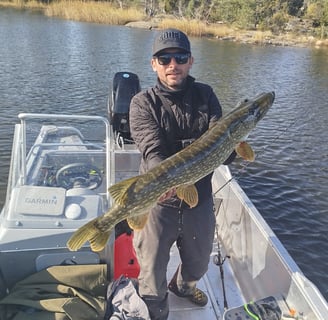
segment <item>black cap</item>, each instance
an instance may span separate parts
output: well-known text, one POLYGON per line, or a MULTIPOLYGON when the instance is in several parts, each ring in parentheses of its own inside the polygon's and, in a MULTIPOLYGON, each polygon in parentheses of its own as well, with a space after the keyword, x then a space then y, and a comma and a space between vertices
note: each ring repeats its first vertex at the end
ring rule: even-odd
POLYGON ((158 32, 155 38, 153 45, 153 56, 157 55, 159 52, 165 49, 172 48, 177 48, 189 53, 191 52, 190 47, 190 43, 188 38, 185 33, 179 30, 175 29, 166 29, 158 32))

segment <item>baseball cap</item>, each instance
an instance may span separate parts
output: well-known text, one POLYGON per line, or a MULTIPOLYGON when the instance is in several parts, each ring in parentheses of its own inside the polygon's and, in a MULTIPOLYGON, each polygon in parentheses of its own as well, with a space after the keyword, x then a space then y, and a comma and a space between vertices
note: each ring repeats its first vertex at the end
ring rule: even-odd
POLYGON ((191 52, 189 39, 188 38, 185 33, 177 29, 166 29, 159 31, 155 37, 153 45, 153 56, 157 55, 159 52, 165 49, 172 48, 177 48, 189 53, 191 52))

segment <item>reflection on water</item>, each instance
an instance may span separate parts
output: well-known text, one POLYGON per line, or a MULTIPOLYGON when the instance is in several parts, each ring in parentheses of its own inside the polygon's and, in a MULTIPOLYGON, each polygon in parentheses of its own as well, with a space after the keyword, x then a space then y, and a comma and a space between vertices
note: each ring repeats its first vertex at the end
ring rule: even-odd
MULTIPOLYGON (((305 48, 261 47, 204 39, 192 38, 192 44, 195 61, 192 71, 193 76, 212 85, 226 111, 233 107, 241 98, 252 97, 262 91, 276 91, 276 101, 266 117, 250 135, 249 140, 257 154, 256 162, 246 165, 238 159, 231 167, 234 175, 304 272, 320 289, 328 299, 327 255, 328 249, 328 217, 326 196, 328 192, 328 145, 327 140, 328 102, 328 50, 305 48)), ((51 19, 35 14, 0 10, 0 44, 0 57, 0 150, 0 206, 4 202, 14 126, 18 112, 40 112, 106 115, 109 89, 115 72, 126 70, 137 73, 141 80, 142 88, 154 84, 155 76, 149 65, 153 31, 66 21, 51 19)))

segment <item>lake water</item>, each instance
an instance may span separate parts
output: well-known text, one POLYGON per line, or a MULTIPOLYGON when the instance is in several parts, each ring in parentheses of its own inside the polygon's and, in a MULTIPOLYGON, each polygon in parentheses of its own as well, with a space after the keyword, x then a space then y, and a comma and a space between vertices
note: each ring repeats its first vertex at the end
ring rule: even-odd
MULTIPOLYGON (((199 80, 210 84, 217 94, 225 111, 233 107, 239 100, 253 96, 263 91, 276 91, 276 101, 267 116, 251 134, 248 140, 257 154, 256 162, 248 164, 238 160, 231 167, 233 174, 305 274, 316 284, 328 300, 328 210, 327 206, 328 186, 328 49, 280 47, 263 47, 191 37, 193 53, 195 61, 191 74, 199 80)), ((0 207, 4 203, 11 151, 13 131, 18 112, 70 113, 106 116, 108 96, 114 74, 119 71, 130 71, 139 75, 142 88, 150 86, 155 82, 155 75, 150 68, 151 48, 154 31, 51 19, 34 13, 0 9, 0 207)))

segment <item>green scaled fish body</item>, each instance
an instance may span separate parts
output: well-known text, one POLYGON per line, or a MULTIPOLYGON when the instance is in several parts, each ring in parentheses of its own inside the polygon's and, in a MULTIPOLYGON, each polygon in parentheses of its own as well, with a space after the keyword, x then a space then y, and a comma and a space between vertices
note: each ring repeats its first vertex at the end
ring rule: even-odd
POLYGON ((114 203, 107 213, 92 220, 77 230, 68 241, 67 245, 70 250, 78 250, 88 240, 93 251, 100 251, 105 247, 112 230, 117 223, 125 219, 132 219, 146 214, 151 208, 155 206, 161 196, 171 189, 176 188, 178 197, 182 199, 185 194, 187 198, 191 194, 191 200, 186 202, 192 206, 197 205, 197 190, 192 188, 195 182, 212 172, 228 158, 235 148, 249 133, 264 116, 272 105, 275 97, 273 92, 260 94, 252 100, 246 100, 239 104, 230 112, 216 122, 198 139, 181 151, 166 159, 146 173, 138 176, 121 181, 109 188, 109 192, 113 198, 114 203))

